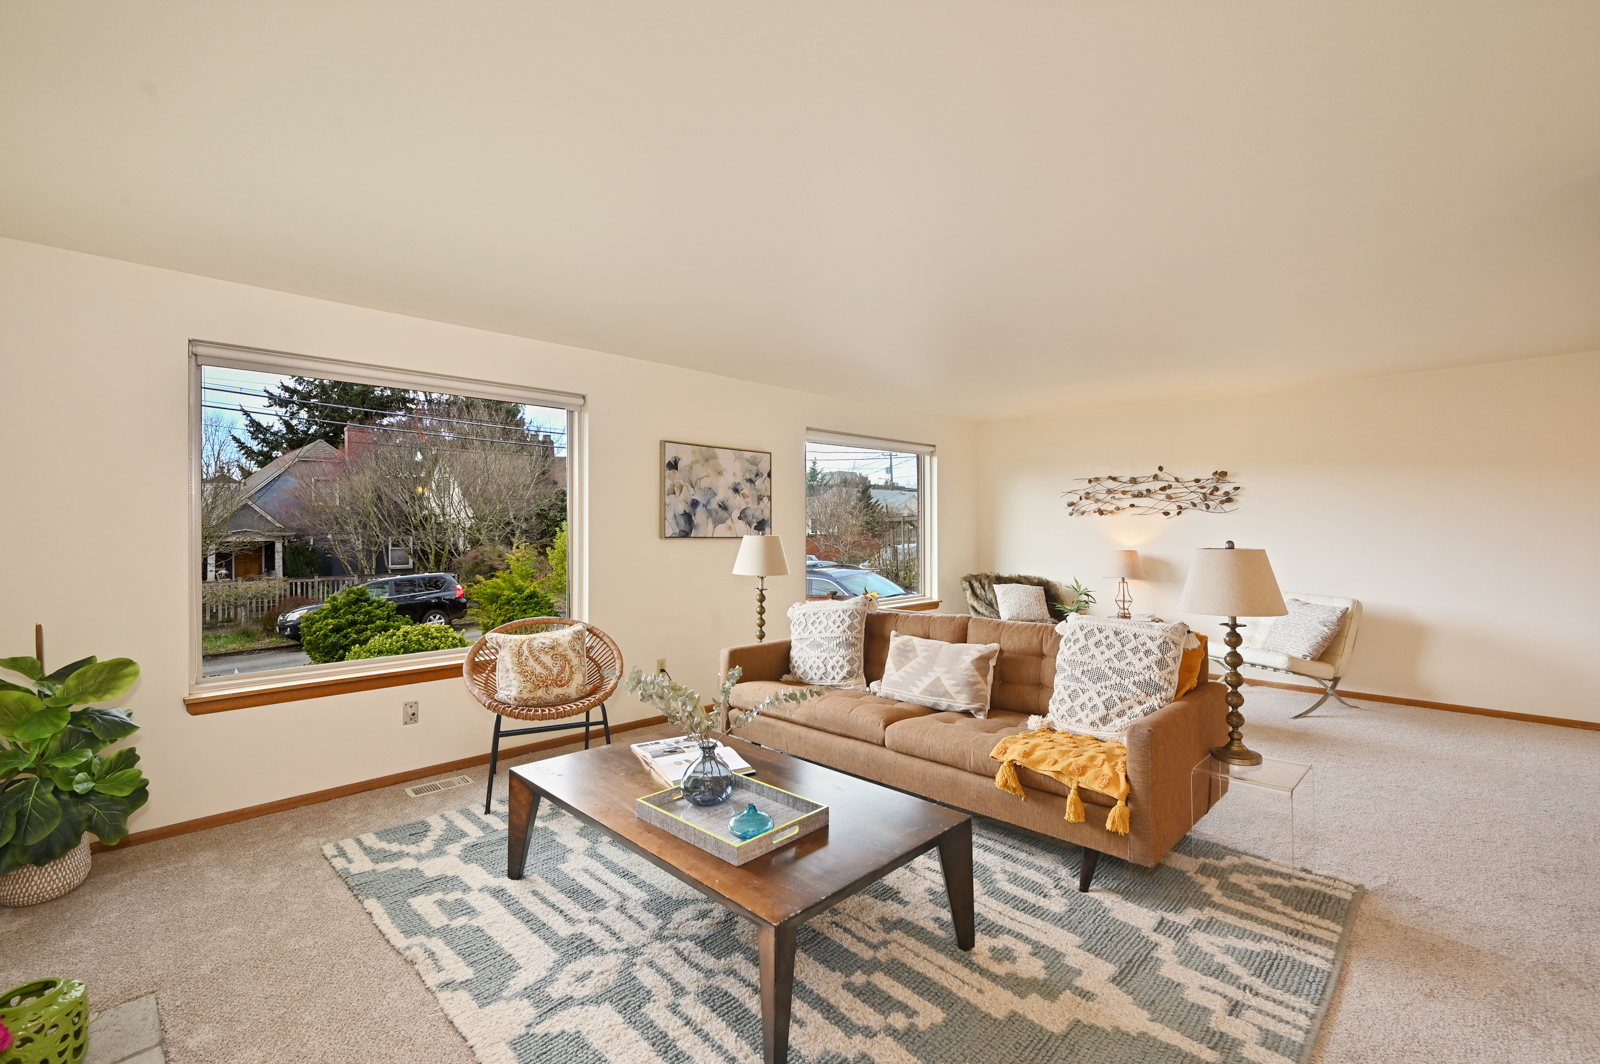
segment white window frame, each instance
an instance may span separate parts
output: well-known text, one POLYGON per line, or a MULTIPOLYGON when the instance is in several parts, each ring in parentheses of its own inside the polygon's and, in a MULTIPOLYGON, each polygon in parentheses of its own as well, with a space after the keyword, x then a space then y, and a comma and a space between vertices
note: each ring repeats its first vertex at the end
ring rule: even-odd
POLYGON ((201 509, 202 366, 324 378, 354 383, 469 396, 566 410, 569 616, 587 620, 585 458, 582 436, 586 423, 584 395, 479 379, 417 371, 388 366, 196 340, 188 344, 190 497, 189 594, 190 694, 194 696, 299 689, 310 683, 415 671, 422 667, 464 661, 465 648, 358 661, 308 665, 230 677, 202 678, 201 597, 204 582, 199 573, 201 509))
POLYGON ((939 596, 936 520, 937 502, 937 453, 935 445, 817 428, 807 428, 805 443, 884 450, 917 456, 918 462, 918 570, 920 587, 909 596, 888 600, 898 605, 938 600, 939 596))

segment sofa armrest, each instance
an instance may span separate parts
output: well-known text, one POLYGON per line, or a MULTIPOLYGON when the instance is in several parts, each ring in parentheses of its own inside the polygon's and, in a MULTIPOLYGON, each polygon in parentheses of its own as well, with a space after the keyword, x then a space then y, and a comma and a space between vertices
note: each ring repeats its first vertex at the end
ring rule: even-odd
POLYGON ((722 651, 719 681, 725 679, 731 668, 738 667, 742 669, 741 682, 760 681, 780 681, 789 671, 790 640, 775 640, 726 648, 722 651))
MULTIPOLYGON (((1128 752, 1128 768, 1133 829, 1129 841, 1129 859, 1147 865, 1155 863, 1193 827, 1196 792, 1190 776, 1193 768, 1214 748, 1227 742, 1226 689, 1220 682, 1204 682, 1183 697, 1133 724, 1124 739, 1128 752)), ((1199 793, 1206 798, 1209 788, 1199 793)))

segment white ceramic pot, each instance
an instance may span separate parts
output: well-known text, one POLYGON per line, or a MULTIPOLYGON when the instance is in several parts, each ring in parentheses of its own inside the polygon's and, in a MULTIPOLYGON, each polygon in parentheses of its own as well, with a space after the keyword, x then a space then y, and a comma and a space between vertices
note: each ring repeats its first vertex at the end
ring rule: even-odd
POLYGON ((91 865, 90 839, 86 833, 76 848, 61 857, 42 866, 27 865, 0 876, 0 906, 16 908, 47 902, 63 896, 82 884, 89 874, 91 865))

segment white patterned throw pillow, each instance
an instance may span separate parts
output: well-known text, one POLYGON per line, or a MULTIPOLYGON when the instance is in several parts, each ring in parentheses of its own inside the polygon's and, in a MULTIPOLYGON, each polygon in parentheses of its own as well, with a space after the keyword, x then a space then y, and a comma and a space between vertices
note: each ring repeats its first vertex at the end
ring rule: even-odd
POLYGON ((1110 740, 1120 740, 1132 723, 1171 702, 1175 694, 1183 651, 1190 632, 1184 623, 1157 623, 1073 615, 1055 628, 1062 638, 1056 661, 1054 689, 1047 714, 1029 718, 1029 728, 1043 727, 1110 740))
POLYGON ((996 583, 994 589, 1000 619, 1035 622, 1047 622, 1051 620, 1044 588, 1032 585, 996 583))
POLYGON ((865 596, 843 600, 795 603, 788 611, 790 623, 790 673, 796 682, 822 686, 863 689, 867 686, 864 674, 865 623, 871 605, 865 596))
POLYGON ((1000 650, 1000 644, 949 643, 891 632, 883 679, 872 684, 871 689, 882 698, 924 706, 943 711, 967 712, 978 718, 986 718, 989 710, 995 663, 1000 650))
POLYGON ((1287 598, 1286 603, 1288 614, 1274 620, 1260 649, 1309 660, 1319 659, 1338 634, 1348 608, 1344 607, 1312 603, 1296 598, 1287 598))

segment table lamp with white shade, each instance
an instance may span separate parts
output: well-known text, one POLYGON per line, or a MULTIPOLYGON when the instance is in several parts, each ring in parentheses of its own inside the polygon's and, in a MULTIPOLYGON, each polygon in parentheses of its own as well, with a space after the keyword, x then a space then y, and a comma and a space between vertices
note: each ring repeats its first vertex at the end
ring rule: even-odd
POLYGON ((765 577, 787 575, 789 571, 780 537, 775 535, 744 535, 731 573, 735 575, 758 577, 757 610, 757 642, 764 641, 765 590, 764 583, 765 577))
POLYGON ((1139 555, 1136 550, 1114 550, 1109 553, 1103 575, 1110 578, 1119 578, 1119 586, 1115 601, 1118 607, 1118 619, 1131 619, 1131 595, 1127 583, 1128 579, 1144 579, 1144 573, 1139 555))
POLYGON ((1242 644, 1237 617, 1285 616, 1288 612, 1264 549, 1236 549, 1230 539, 1224 548, 1198 548, 1178 606, 1180 611, 1227 618, 1224 624, 1228 631, 1224 641, 1229 650, 1223 661, 1229 670, 1223 678, 1229 689, 1226 700, 1230 708, 1226 719, 1230 729, 1228 744, 1211 751, 1215 760, 1236 765, 1258 765, 1263 757, 1245 746, 1240 732, 1245 721, 1240 709, 1244 701, 1239 689, 1244 680, 1238 669, 1245 661, 1236 649, 1242 644))

